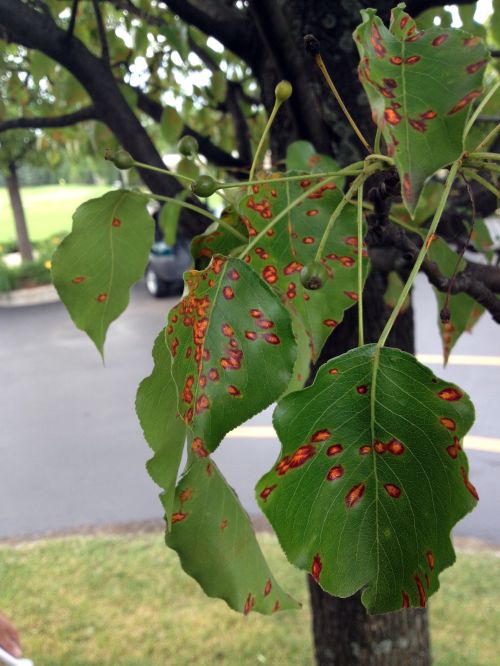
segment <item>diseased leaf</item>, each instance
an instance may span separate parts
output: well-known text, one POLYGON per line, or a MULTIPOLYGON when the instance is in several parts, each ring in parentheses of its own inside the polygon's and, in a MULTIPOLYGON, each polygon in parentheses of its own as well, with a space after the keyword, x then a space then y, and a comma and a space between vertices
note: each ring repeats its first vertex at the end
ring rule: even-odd
MULTIPOLYGON (((448 302, 448 306, 450 313, 450 321, 445 323, 441 322, 440 313, 446 301, 446 293, 434 289, 438 307, 437 320, 442 341, 443 355, 443 365, 447 365, 451 351, 464 331, 471 330, 485 310, 473 298, 463 293, 451 295, 448 302)), ((435 238, 428 249, 428 258, 436 263, 441 273, 448 278, 452 276, 458 260, 458 255, 447 244, 442 238, 435 238)), ((465 269, 465 263, 462 259, 459 264, 459 271, 465 269)))
POLYGON ((165 510, 165 517, 169 528, 173 505, 177 477, 186 435, 186 426, 178 416, 177 403, 177 390, 171 374, 171 355, 167 345, 164 328, 156 338, 153 348, 154 367, 151 375, 144 379, 138 387, 135 407, 146 440, 154 453, 153 457, 148 461, 146 467, 151 477, 162 489, 161 500, 165 510))
MULTIPOLYGON (((312 144, 306 141, 296 141, 288 145, 286 156, 286 170, 290 171, 294 170, 303 171, 307 173, 322 172, 334 172, 341 168, 337 161, 330 156, 318 153, 312 144)), ((342 190, 345 180, 343 177, 339 177, 336 182, 338 188, 342 190)))
POLYGON ((252 611, 268 614, 281 610, 296 609, 300 605, 280 587, 270 570, 260 549, 248 517, 235 494, 210 458, 201 459, 191 456, 187 469, 176 490, 175 504, 171 520, 173 527, 166 539, 167 545, 178 553, 184 570, 198 582, 208 596, 221 598, 233 609, 246 615, 252 611))
MULTIPOLYGON (((357 264, 358 258, 356 212, 355 207, 348 204, 335 224, 326 244, 324 254, 321 260, 327 271, 328 278, 322 288, 314 291, 305 289, 300 280, 300 274, 304 265, 314 260, 318 245, 332 213, 343 197, 333 182, 322 185, 320 181, 317 189, 278 221, 251 250, 245 260, 281 297, 294 317, 300 317, 311 338, 311 354, 313 361, 317 358, 327 338, 343 318, 345 310, 357 302, 357 264)), ((304 174, 303 180, 280 183, 265 183, 254 186, 252 195, 244 198, 240 203, 239 209, 248 228, 250 240, 258 234, 295 199, 315 183, 311 174, 304 174)), ((364 248, 361 255, 368 255, 364 248)))
POLYGON ((392 10, 389 31, 371 8, 362 11, 363 23, 353 32, 361 59, 358 70, 360 79, 369 99, 374 120, 381 129, 387 144, 389 155, 394 156, 401 180, 403 200, 409 211, 413 214, 426 178, 458 158, 463 151, 463 132, 472 101, 481 96, 483 73, 490 56, 481 39, 461 30, 434 27, 417 31, 416 23, 403 11, 402 4, 392 10))
MULTIPOLYGON (((205 233, 197 236, 191 241, 191 254, 197 266, 204 267, 202 260, 207 265, 212 257, 217 254, 228 256, 230 252, 236 248, 245 246, 246 242, 240 239, 228 231, 217 222, 214 222, 205 233)), ((241 234, 243 238, 248 238, 248 233, 246 227, 243 222, 241 217, 232 207, 223 211, 221 215, 221 220, 226 224, 241 234)))
POLYGON ((474 421, 473 405, 462 390, 436 377, 412 356, 396 349, 381 348, 375 388, 372 382, 375 359, 375 345, 366 345, 331 360, 321 368, 312 387, 289 395, 279 402, 274 415, 274 424, 283 447, 276 466, 258 482, 257 495, 261 507, 273 526, 290 561, 300 568, 308 570, 326 591, 336 596, 347 597, 362 589, 362 600, 369 612, 387 612, 410 606, 424 606, 427 598, 438 589, 440 572, 455 560, 450 534, 453 525, 474 507, 478 496, 468 477, 468 463, 460 443, 474 421))
POLYGON ((60 297, 77 327, 87 332, 102 355, 107 328, 128 306, 130 287, 143 276, 154 234, 154 224, 146 209, 147 198, 126 190, 108 192, 102 197, 87 201, 74 212, 72 232, 64 239, 54 255, 52 267, 53 280, 60 297))
POLYGON ((169 313, 167 337, 173 360, 172 373, 178 389, 179 413, 194 435, 193 449, 200 457, 215 449, 226 433, 269 405, 283 393, 290 380, 296 356, 296 346, 293 338, 290 317, 278 298, 242 260, 214 256, 206 270, 186 272, 185 277, 188 293, 169 313))
POLYGON ((411 223, 415 225, 421 225, 429 219, 435 212, 437 208, 444 189, 444 183, 432 180, 425 183, 412 219, 405 206, 401 203, 392 204, 391 213, 393 215, 404 223, 411 223))

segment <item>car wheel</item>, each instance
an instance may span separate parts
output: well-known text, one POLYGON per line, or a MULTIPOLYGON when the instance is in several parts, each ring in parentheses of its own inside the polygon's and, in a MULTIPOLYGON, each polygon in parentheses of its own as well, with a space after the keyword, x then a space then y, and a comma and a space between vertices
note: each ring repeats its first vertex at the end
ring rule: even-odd
POLYGON ((169 292, 169 284, 158 276, 157 272, 150 266, 148 266, 145 276, 146 283, 146 287, 149 293, 154 297, 159 298, 167 296, 169 292))

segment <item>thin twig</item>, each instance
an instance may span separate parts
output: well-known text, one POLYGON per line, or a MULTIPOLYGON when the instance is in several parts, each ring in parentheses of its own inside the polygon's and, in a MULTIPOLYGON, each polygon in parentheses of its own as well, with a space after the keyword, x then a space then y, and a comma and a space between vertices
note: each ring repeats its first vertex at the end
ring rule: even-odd
POLYGON ((101 46, 101 58, 104 62, 109 63, 109 50, 103 18, 99 6, 99 0, 92 0, 92 4, 94 9, 101 46))

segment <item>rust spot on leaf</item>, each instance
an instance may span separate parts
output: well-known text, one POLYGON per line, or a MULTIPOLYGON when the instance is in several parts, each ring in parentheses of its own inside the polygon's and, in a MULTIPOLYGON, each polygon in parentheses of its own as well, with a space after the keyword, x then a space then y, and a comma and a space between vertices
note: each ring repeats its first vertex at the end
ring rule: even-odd
POLYGON ((208 457, 208 452, 204 446, 202 439, 198 437, 193 439, 191 447, 193 453, 195 453, 198 457, 203 458, 208 457))
POLYGON ((315 582, 319 582, 320 577, 322 569, 322 563, 321 558, 319 553, 318 553, 313 557, 313 562, 311 568, 311 573, 312 577, 317 581, 315 582))
POLYGON ((327 478, 329 481, 333 481, 337 479, 342 477, 344 473, 344 469, 342 465, 337 465, 330 468, 330 469, 327 474, 327 478))
POLYGON ((270 344, 277 345, 281 343, 280 339, 276 334, 272 333, 267 333, 263 335, 264 340, 270 344))
POLYGON ((444 33, 434 38, 431 43, 433 47, 437 47, 441 45, 448 40, 449 36, 449 35, 444 33))
POLYGON ((277 487, 277 484, 275 484, 266 487, 261 491, 260 496, 265 502, 273 490, 277 487))
POLYGON ((345 503, 348 508, 351 508, 361 500, 364 494, 365 490, 365 485, 363 482, 352 487, 345 497, 345 503))
POLYGON ((385 484, 384 483, 384 487, 389 496, 393 498, 398 499, 401 495, 401 489, 397 486, 393 484, 389 483, 385 484))
POLYGON ((269 578, 266 582, 264 590, 264 596, 268 596, 271 592, 272 588, 272 582, 269 578))
POLYGON ((331 437, 331 433, 330 430, 326 429, 323 429, 316 431, 311 437, 310 441, 315 443, 325 441, 331 437))
POLYGON ((172 514, 171 523, 173 524, 184 521, 188 515, 188 513, 182 512, 176 512, 172 514))
POLYGON ((463 395, 460 391, 452 387, 448 387, 438 392, 438 396, 442 399, 448 401, 457 401, 461 399, 463 395))
POLYGON ((398 440, 397 439, 393 439, 388 442, 386 449, 392 454, 395 455, 402 455, 404 452, 405 448, 403 444, 398 440))
POLYGON ((342 452, 344 447, 340 444, 335 444, 330 446, 329 446, 326 452, 327 457, 328 456, 333 456, 338 454, 342 452))
POLYGON ((75 284, 80 284, 85 281, 86 278, 83 276, 78 276, 74 278, 73 278, 72 282, 75 284))
POLYGON ((101 303, 105 301, 106 300, 108 296, 107 292, 105 292, 98 295, 96 300, 101 303))
POLYGON ((419 576, 415 574, 414 578, 415 582, 416 583, 419 595, 419 604, 421 608, 425 607, 426 603, 426 593, 423 586, 419 576))

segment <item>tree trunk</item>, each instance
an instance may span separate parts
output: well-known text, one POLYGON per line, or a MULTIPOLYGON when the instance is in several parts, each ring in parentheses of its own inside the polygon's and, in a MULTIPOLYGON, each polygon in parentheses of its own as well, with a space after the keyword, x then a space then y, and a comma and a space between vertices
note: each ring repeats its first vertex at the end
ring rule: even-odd
MULTIPOLYGON (((333 4, 328 0, 290 0, 271 3, 261 0, 250 0, 251 13, 265 46, 258 61, 253 66, 261 88, 266 109, 270 110, 274 102, 274 87, 281 78, 289 78, 294 83, 294 93, 289 103, 280 110, 279 121, 274 125, 271 140, 273 163, 284 157, 288 143, 296 139, 308 139, 320 151, 329 152, 343 165, 362 158, 364 151, 311 60, 303 51, 303 35, 312 33, 319 38, 323 57, 347 106, 368 140, 373 141, 374 128, 357 75, 358 54, 351 33, 360 21, 359 9, 368 5, 358 0, 341 0, 333 4)), ((359 594, 346 599, 335 598, 326 593, 309 577, 309 583, 316 657, 319 666, 427 666, 430 662, 427 610, 413 609, 377 616, 368 615, 361 603, 359 594)), ((383 297, 386 288, 388 272, 393 265, 383 248, 369 247, 372 266, 364 297, 365 342, 376 342, 389 315, 383 297)), ((325 346, 317 366, 357 345, 357 311, 352 307, 325 346)), ((399 317, 386 345, 414 353, 413 313, 410 307, 399 317)), ((379 9, 380 15, 386 20, 393 1, 379 0, 368 4, 379 9)))
POLYGON ((9 172, 5 179, 8 191, 16 227, 16 233, 19 249, 21 255, 22 261, 33 261, 33 256, 31 244, 29 239, 26 221, 21 196, 16 167, 14 163, 9 163, 9 172))

